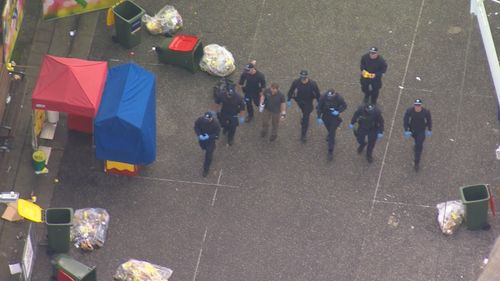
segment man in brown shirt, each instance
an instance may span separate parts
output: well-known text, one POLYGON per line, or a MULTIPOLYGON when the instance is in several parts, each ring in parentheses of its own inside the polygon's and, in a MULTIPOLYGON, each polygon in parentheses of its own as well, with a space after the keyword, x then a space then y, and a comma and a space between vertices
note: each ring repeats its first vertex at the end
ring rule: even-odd
POLYGON ((280 120, 284 120, 286 116, 286 103, 285 97, 279 90, 279 85, 276 83, 272 83, 270 88, 266 89, 263 93, 260 98, 260 102, 259 111, 263 113, 263 125, 261 133, 262 138, 266 136, 269 128, 269 124, 271 120, 271 129, 270 142, 274 141, 277 137, 277 133, 280 120))

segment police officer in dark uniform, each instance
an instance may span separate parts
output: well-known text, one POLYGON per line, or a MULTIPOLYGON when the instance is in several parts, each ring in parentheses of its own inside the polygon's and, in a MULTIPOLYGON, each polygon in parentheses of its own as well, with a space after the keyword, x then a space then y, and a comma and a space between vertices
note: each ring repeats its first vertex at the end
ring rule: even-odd
POLYGON ((416 171, 418 171, 422 152, 423 150, 423 144, 427 135, 429 138, 432 134, 432 120, 430 111, 422 106, 422 100, 417 98, 414 102, 414 106, 407 109, 404 116, 404 137, 408 139, 410 136, 414 138, 415 143, 414 150, 414 167, 416 171))
POLYGON ((317 108, 317 123, 320 125, 324 124, 328 132, 328 161, 333 160, 333 152, 334 148, 336 131, 342 121, 340 114, 348 107, 343 97, 339 94, 333 89, 330 89, 320 97, 317 108))
POLYGON ((257 107, 259 106, 261 92, 266 88, 266 82, 264 74, 256 69, 255 64, 256 62, 245 64, 245 69, 240 77, 239 84, 244 94, 247 110, 248 115, 245 122, 249 122, 253 119, 254 113, 254 109, 252 103, 257 107))
POLYGON ((291 99, 293 98, 297 103, 302 112, 301 129, 301 140, 304 144, 307 139, 306 137, 309 124, 310 115, 313 110, 313 100, 315 99, 319 102, 320 95, 320 91, 316 82, 308 77, 308 71, 302 70, 300 73, 300 77, 292 82, 291 86, 288 92, 287 99, 288 107, 292 106, 291 105, 291 99))
POLYGON ((226 87, 223 92, 215 97, 215 105, 218 119, 223 130, 223 134, 227 134, 228 140, 227 144, 231 146, 234 141, 234 136, 238 125, 244 123, 245 119, 243 115, 245 108, 245 104, 243 99, 239 93, 237 93, 235 89, 231 87, 226 87))
POLYGON ((215 119, 211 112, 206 112, 203 116, 198 118, 195 122, 194 126, 194 130, 197 136, 201 148, 206 151, 204 163, 203 168, 203 177, 206 177, 208 174, 210 165, 212 161, 213 156, 216 146, 216 140, 218 139, 220 132, 220 125, 215 119))
POLYGON ((375 47, 371 47, 368 53, 362 56, 360 65, 361 75, 360 81, 361 85, 361 89, 364 94, 364 103, 367 104, 369 103, 375 105, 377 101, 379 95, 379 91, 382 86, 382 78, 383 74, 387 71, 387 64, 381 55, 378 54, 378 49, 375 47))
POLYGON ((349 128, 354 130, 354 133, 359 144, 359 146, 357 150, 358 154, 362 153, 366 145, 365 141, 367 137, 368 142, 366 158, 369 163, 373 163, 373 159, 372 155, 377 139, 382 139, 384 135, 384 120, 382 116, 381 111, 374 105, 369 104, 360 106, 355 112, 353 116, 349 125, 349 128))

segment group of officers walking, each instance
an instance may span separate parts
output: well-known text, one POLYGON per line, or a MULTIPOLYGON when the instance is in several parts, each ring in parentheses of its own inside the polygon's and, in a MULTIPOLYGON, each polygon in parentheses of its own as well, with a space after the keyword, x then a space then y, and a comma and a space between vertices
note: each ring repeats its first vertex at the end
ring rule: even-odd
MULTIPOLYGON (((261 137, 266 137, 271 125, 270 142, 276 141, 280 120, 286 119, 286 109, 292 107, 292 98, 296 103, 302 112, 301 125, 301 142, 306 143, 309 124, 310 114, 314 111, 313 100, 317 101, 316 111, 317 115, 316 121, 318 125, 324 125, 328 132, 327 140, 328 144, 328 161, 333 160, 336 131, 342 122, 341 114, 346 110, 347 105, 342 95, 331 88, 321 95, 318 84, 310 78, 306 70, 300 71, 299 77, 293 81, 286 96, 280 91, 278 83, 272 83, 267 89, 265 75, 257 69, 254 60, 246 65, 237 86, 227 83, 214 96, 214 108, 195 121, 194 129, 200 146, 205 152, 205 158, 203 168, 203 176, 207 177, 221 128, 224 135, 227 135, 227 144, 231 146, 234 142, 234 136, 238 125, 251 122, 254 117, 254 106, 262 113, 263 119, 261 137), (243 92, 244 96, 238 94, 237 87, 243 92), (245 108, 247 113, 245 118, 245 108)), ((362 154, 366 146, 366 158, 369 163, 373 163, 373 152, 376 142, 384 137, 384 119, 381 111, 376 104, 382 84, 382 78, 387 69, 387 64, 376 47, 371 47, 368 52, 362 56, 360 64, 360 79, 361 89, 364 95, 363 102, 354 113, 348 126, 353 131, 359 145, 357 149, 358 154, 362 154)), ((422 106, 422 99, 416 99, 412 107, 407 109, 403 118, 404 138, 414 137, 414 169, 418 171, 425 138, 432 135, 432 121, 430 111, 422 106)))

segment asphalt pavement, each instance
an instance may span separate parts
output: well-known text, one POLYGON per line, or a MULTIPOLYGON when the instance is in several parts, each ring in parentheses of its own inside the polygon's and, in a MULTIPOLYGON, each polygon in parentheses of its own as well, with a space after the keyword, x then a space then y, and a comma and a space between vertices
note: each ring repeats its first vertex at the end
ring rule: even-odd
MULTIPOLYGON (((173 268, 173 280, 475 280, 480 273, 483 262, 500 231, 498 218, 490 216, 491 229, 487 231, 469 231, 462 227, 452 237, 441 234, 437 222, 435 205, 440 202, 460 199, 458 187, 480 183, 500 187, 499 162, 494 155, 495 145, 500 142, 500 127, 496 117, 496 100, 477 24, 469 14, 468 1, 437 0, 399 1, 257 1, 225 0, 221 1, 170 1, 184 18, 183 33, 199 35, 204 44, 216 43, 228 47, 238 63, 232 80, 237 80, 243 65, 250 59, 256 59, 258 68, 265 74, 268 82, 278 82, 285 93, 301 69, 307 69, 322 90, 332 87, 344 95, 348 104, 338 136, 333 163, 326 160, 326 130, 311 121, 308 142, 300 143, 300 111, 296 104, 289 108, 287 118, 280 125, 278 140, 272 143, 258 135, 262 120, 258 114, 253 122, 239 126, 234 145, 229 147, 224 139, 218 141, 215 159, 208 178, 201 177, 203 156, 192 129, 194 120, 210 108, 212 87, 218 79, 202 72, 193 74, 173 66, 159 64, 151 47, 160 44, 162 37, 142 33, 142 44, 133 49, 134 55, 112 42, 113 29, 105 26, 105 11, 100 12, 88 59, 108 61, 111 66, 132 60, 157 75, 157 162, 141 169, 140 176, 129 178, 103 174, 102 163, 94 159, 91 137, 57 128, 65 144, 57 176, 59 183, 46 183, 53 192, 51 207, 105 207, 111 216, 108 238, 103 248, 88 254, 72 249, 71 255, 89 265, 97 265, 98 280, 110 280, 117 267, 131 257, 173 268), (359 83, 359 59, 371 46, 377 46, 389 65, 379 101, 386 123, 385 138, 377 144, 372 165, 355 152, 357 145, 347 123, 362 99, 359 83), (404 110, 420 97, 433 115, 433 136, 425 141, 421 171, 413 171, 412 143, 403 138, 402 119, 404 110)), ((49 258, 41 246, 32 280, 46 280, 50 274, 49 258)), ((137 0, 149 14, 159 10, 163 4, 156 1, 137 0)))

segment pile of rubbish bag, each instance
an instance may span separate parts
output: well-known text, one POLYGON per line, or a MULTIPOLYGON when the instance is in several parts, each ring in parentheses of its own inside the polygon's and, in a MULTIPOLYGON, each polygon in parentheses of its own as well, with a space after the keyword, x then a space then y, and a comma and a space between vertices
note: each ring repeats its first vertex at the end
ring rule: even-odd
POLYGON ((87 208, 83 209, 79 209, 74 212, 73 224, 71 228, 71 233, 72 241, 74 241, 76 247, 86 251, 90 251, 102 247, 105 241, 110 218, 108 213, 105 209, 97 208, 87 208))
POLYGON ((168 281, 173 272, 171 269, 146 262, 133 259, 131 259, 126 262, 120 265, 117 270, 113 277, 116 281, 168 281))
POLYGON ((146 14, 142 17, 142 21, 143 21, 147 29, 151 34, 156 35, 160 34, 167 35, 172 35, 178 31, 183 25, 183 21, 181 16, 176 9, 172 6, 166 5, 158 12, 154 16, 150 16, 146 14))
POLYGON ((465 210, 463 203, 459 200, 450 201, 444 202, 437 204, 438 214, 437 218, 442 232, 447 235, 452 235, 460 225, 463 221, 465 210))
POLYGON ((223 77, 230 75, 235 69, 234 57, 233 57, 232 53, 228 51, 225 47, 215 44, 210 44, 204 47, 204 54, 200 63, 200 68, 208 73, 216 76, 223 77))

